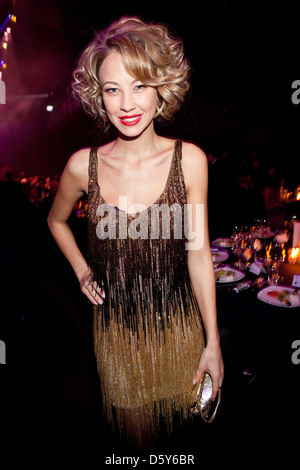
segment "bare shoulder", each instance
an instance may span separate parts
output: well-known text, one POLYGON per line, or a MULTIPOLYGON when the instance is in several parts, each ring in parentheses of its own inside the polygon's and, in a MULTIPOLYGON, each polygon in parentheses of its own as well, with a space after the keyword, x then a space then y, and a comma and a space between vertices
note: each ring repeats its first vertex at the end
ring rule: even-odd
POLYGON ((70 173, 71 172, 74 176, 79 176, 83 170, 85 172, 87 168, 88 170, 89 160, 90 148, 82 148, 72 154, 67 163, 66 167, 70 173))
POLYGON ((66 165, 64 172, 65 176, 75 181, 77 185, 81 190, 86 192, 88 187, 88 172, 89 162, 90 148, 83 148, 74 152, 70 157, 66 165))
POLYGON ((182 162, 185 163, 192 165, 202 165, 207 163, 207 159, 205 154, 203 150, 198 146, 191 142, 183 141, 182 144, 182 162))
POLYGON ((199 178, 206 179, 207 177, 207 169, 208 165, 207 162, 207 158, 203 150, 199 147, 193 143, 184 141, 182 144, 182 167, 184 175, 187 189, 196 178, 199 182, 199 178))

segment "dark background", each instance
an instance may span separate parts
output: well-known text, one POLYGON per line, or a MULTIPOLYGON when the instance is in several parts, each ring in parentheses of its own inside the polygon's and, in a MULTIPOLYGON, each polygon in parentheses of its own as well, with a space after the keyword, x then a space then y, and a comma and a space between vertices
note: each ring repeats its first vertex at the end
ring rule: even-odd
POLYGON ((153 1, 149 3, 133 2, 123 6, 91 0, 80 2, 61 0, 43 1, 3 0, 0 9, 0 23, 10 11, 17 16, 17 23, 12 26, 12 37, 6 54, 7 68, 3 77, 7 87, 7 104, 0 107, 0 163, 10 165, 17 172, 24 170, 29 174, 60 174, 71 153, 79 147, 102 143, 106 138, 97 130, 96 125, 79 110, 61 114, 63 105, 69 95, 72 72, 81 51, 93 37, 94 33, 122 15, 136 15, 146 20, 164 22, 184 40, 186 54, 190 59, 193 71, 191 93, 183 108, 172 121, 157 131, 164 134, 194 141, 206 151, 225 152, 232 149, 241 154, 245 148, 259 150, 267 165, 288 166, 298 164, 299 152, 298 126, 300 107, 291 102, 292 84, 298 77, 297 43, 297 12, 294 3, 255 2, 214 0, 187 4, 172 4, 153 1), (52 115, 46 112, 45 107, 50 101, 56 106, 52 115), (36 95, 46 95, 42 99, 36 95))
MULTIPOLYGON (((157 129, 163 134, 194 141, 207 152, 213 151, 219 156, 233 150, 237 163, 245 152, 258 151, 266 167, 277 166, 294 187, 299 184, 299 106, 292 104, 292 83, 299 78, 298 39, 298 14, 293 3, 232 1, 168 2, 130 2, 122 7, 112 2, 51 0, 2 0, 0 4, 0 25, 10 12, 18 16, 6 54, 7 68, 3 77, 7 87, 7 104, 0 107, 0 165, 10 165, 16 176, 23 170, 27 176, 60 174, 72 152, 83 146, 99 145, 107 139, 70 98, 69 89, 77 58, 97 30, 123 15, 137 15, 146 20, 164 22, 183 39, 193 70, 191 94, 182 109, 171 122, 157 129), (55 106, 52 114, 46 112, 48 102, 55 106)), ((55 466, 60 461, 55 451, 64 452, 69 462, 81 455, 86 463, 89 456, 102 469, 104 457, 119 451, 102 420, 99 382, 93 353, 91 304, 81 292, 74 274, 50 235, 46 222, 49 205, 37 208, 12 187, 0 195, 1 206, 0 233, 0 339, 6 342, 7 364, 0 367, 0 433, 1 451, 9 450, 11 463, 16 458, 38 460, 40 469, 55 454, 55 466)), ((219 418, 213 427, 184 427, 170 448, 161 447, 161 453, 189 452, 197 455, 197 463, 213 465, 217 463, 239 464, 274 460, 281 451, 286 461, 296 447, 298 415, 299 371, 290 361, 291 341, 299 338, 299 319, 287 309, 283 312, 265 311, 264 306, 239 294, 236 311, 229 305, 230 314, 234 317, 232 334, 238 338, 238 347, 230 357, 231 345, 225 343, 224 352, 227 369, 219 418), (243 368, 250 367, 249 376, 242 375, 243 368), (290 445, 286 451, 284 438, 290 445)), ((81 250, 86 255, 86 220, 72 216, 70 222, 81 250)), ((213 222, 218 222, 217 236, 225 236, 223 218, 213 215, 213 222)), ((237 221, 237 206, 228 206, 224 217, 237 221)), ((221 311, 233 300, 225 296, 221 300, 221 311)))

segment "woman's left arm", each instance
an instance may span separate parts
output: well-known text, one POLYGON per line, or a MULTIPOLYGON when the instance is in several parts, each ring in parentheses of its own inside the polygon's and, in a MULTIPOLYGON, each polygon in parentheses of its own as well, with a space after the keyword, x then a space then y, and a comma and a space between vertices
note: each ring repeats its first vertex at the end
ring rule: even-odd
POLYGON ((187 193, 187 202, 189 211, 188 224, 189 233, 188 246, 188 266, 190 278, 201 313, 206 335, 206 347, 202 354, 198 368, 194 376, 194 382, 197 383, 205 369, 211 374, 213 382, 213 388, 212 399, 216 397, 218 389, 222 384, 224 373, 224 367, 220 345, 220 339, 217 322, 216 295, 216 288, 213 262, 210 247, 208 224, 207 201, 208 175, 207 159, 203 151, 194 144, 184 143, 182 165, 185 178, 187 193))

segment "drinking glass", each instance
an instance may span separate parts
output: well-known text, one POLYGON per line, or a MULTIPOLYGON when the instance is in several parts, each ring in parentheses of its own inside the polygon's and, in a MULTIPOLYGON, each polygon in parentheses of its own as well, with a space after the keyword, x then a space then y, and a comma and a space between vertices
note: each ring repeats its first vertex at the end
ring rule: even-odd
POLYGON ((280 281, 280 276, 279 272, 280 270, 280 266, 283 260, 283 256, 281 246, 275 242, 272 242, 272 246, 269 251, 269 254, 266 260, 265 265, 268 277, 268 281, 269 285, 275 285, 279 283, 280 281))

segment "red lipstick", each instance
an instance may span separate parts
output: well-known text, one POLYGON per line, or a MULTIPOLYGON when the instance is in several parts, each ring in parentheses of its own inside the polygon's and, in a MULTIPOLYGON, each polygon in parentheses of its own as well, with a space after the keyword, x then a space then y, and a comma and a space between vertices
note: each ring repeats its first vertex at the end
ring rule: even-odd
POLYGON ((141 119, 142 118, 142 114, 137 114, 139 115, 128 115, 119 117, 121 123, 125 125, 126 126, 133 126, 137 124, 141 119))

